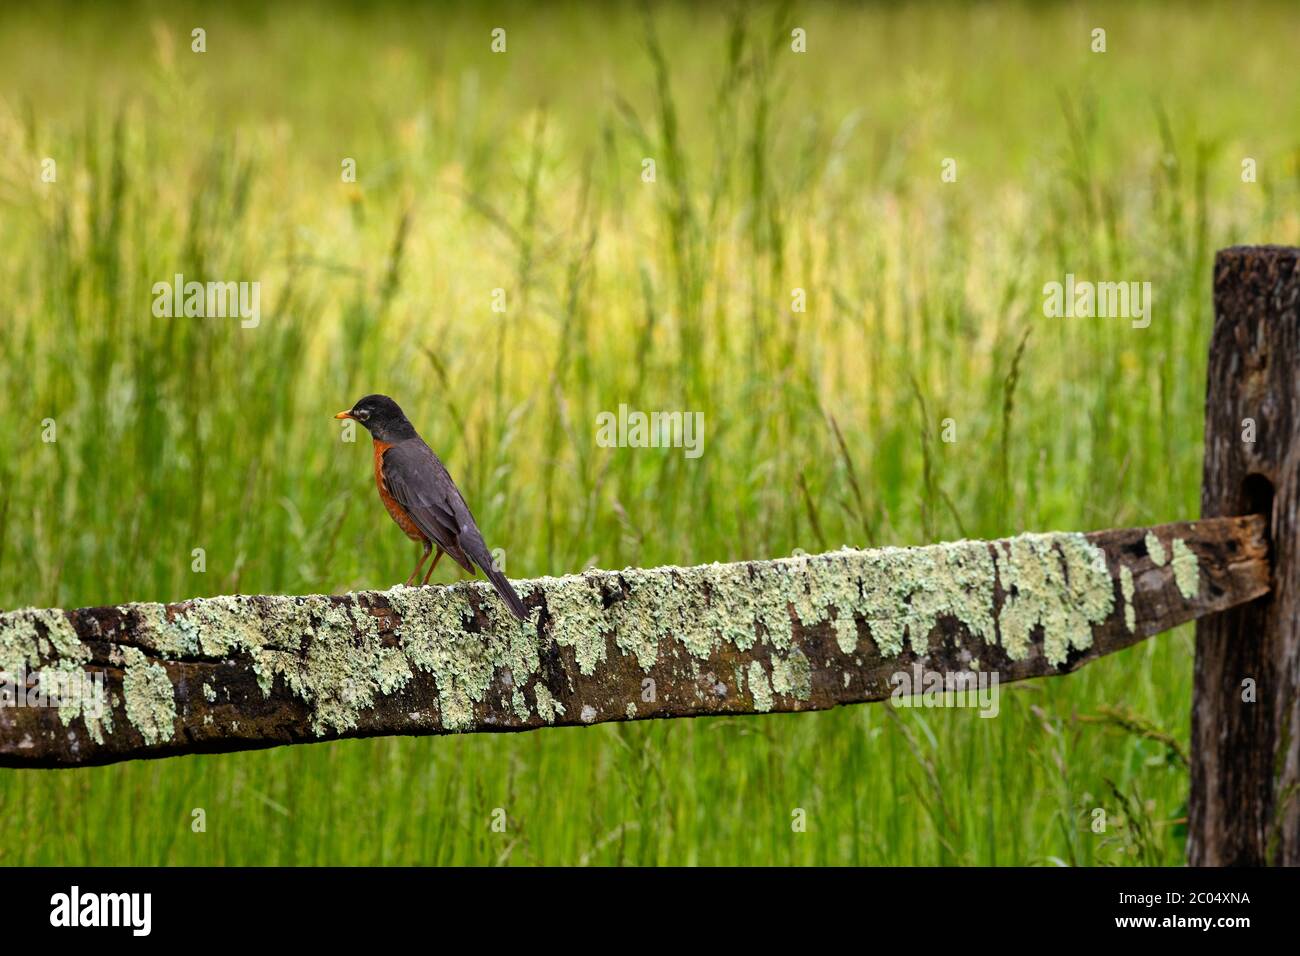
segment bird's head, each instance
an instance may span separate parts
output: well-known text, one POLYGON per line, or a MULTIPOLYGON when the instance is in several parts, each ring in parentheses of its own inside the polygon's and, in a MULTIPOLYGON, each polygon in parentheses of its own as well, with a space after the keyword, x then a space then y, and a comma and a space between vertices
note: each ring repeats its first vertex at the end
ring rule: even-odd
POLYGON ((415 436, 415 430, 397 403, 387 395, 373 394, 360 399, 350 409, 337 413, 335 419, 351 419, 361 423, 378 441, 396 441, 415 436))

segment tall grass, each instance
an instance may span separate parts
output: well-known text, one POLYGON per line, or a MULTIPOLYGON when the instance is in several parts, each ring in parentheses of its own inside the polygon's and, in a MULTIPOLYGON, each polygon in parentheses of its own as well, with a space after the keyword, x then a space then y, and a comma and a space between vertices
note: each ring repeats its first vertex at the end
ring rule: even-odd
MULTIPOLYGON (((365 445, 343 443, 330 414, 371 390, 394 394, 452 468, 512 576, 786 555, 795 550, 1171 520, 1196 515, 1212 250, 1235 241, 1298 241, 1297 98, 1287 96, 1295 15, 1286 5, 1039 7, 1002 3, 959 6, 587 9, 581 6, 191 8, 184 5, 5 9, 0 19, 0 605, 71 606, 237 592, 312 593, 403 581, 414 555, 374 500, 365 445), (1043 318, 1040 288, 1070 271, 1084 278, 1150 280, 1156 289, 1154 324, 1043 318), (705 454, 598 447, 594 416, 619 405, 705 412, 705 454), (263 323, 153 317, 150 286, 179 272, 191 280, 260 280, 263 323), (1088 53, 1088 33, 1106 25, 1110 52, 1088 53), (1259 160, 1260 182, 1241 183, 1241 157, 1259 160), (790 52, 791 27, 807 29, 809 53, 790 52), (508 53, 488 51, 494 26, 508 29, 508 53), (189 52, 193 27, 207 29, 208 53, 189 52), (940 183, 940 161, 957 158, 958 182, 940 183), (357 159, 358 183, 339 181, 343 158, 357 159), (57 182, 40 181, 42 158, 57 160, 57 182)), ((1192 644, 1183 630, 1061 679, 1007 688, 999 715, 862 707, 824 714, 634 724, 517 735, 363 741, 53 773, 0 772, 2 863, 1088 864, 1179 862, 1186 772, 1165 741, 1186 739, 1192 644)))

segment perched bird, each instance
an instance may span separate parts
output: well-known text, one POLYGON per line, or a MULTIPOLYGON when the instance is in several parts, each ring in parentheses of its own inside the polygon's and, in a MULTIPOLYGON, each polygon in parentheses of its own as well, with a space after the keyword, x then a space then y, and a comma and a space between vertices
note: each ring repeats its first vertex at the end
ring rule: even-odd
POLYGON ((438 551, 421 584, 426 584, 444 552, 471 574, 475 574, 474 564, 481 568, 510 609, 520 620, 528 619, 523 603, 504 575, 496 568, 483 537, 465 501, 442 462, 420 436, 395 401, 386 395, 374 394, 358 400, 352 408, 337 414, 336 419, 355 419, 373 435, 374 473, 379 495, 392 518, 408 537, 423 544, 423 552, 406 586, 413 584, 432 550, 438 551))

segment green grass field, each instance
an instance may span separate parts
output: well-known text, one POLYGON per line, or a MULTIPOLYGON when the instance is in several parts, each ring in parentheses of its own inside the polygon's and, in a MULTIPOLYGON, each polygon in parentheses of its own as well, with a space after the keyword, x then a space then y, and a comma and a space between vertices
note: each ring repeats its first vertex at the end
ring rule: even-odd
MULTIPOLYGON (((1293 57, 1300 16, 1291 4, 757 6, 471 5, 424 10, 363 5, 204 8, 171 3, 130 7, 6 6, 0 25, 0 607, 66 607, 230 593, 313 593, 388 586, 404 579, 418 553, 385 516, 373 490, 369 442, 344 443, 332 414, 370 391, 393 394, 449 465, 511 577, 780 556, 790 552, 1149 523, 1197 516, 1212 252, 1238 242, 1300 243, 1300 108, 1293 57), (1041 288, 1065 275, 1153 283, 1154 321, 1045 318, 1041 288), (704 412, 704 452, 599 447, 593 421, 619 405, 704 412), (261 322, 153 316, 151 286, 174 276, 261 283, 261 322), (1107 52, 1090 52, 1093 28, 1106 29, 1107 52), (491 52, 493 28, 506 29, 507 52, 491 52), (791 51, 793 28, 806 30, 807 53, 791 51), (193 28, 206 29, 206 53, 191 51, 193 28), (1242 182, 1242 159, 1257 161, 1257 182, 1242 182), (944 159, 956 159, 957 182, 940 181, 944 159)), ((1187 771, 1161 733, 1187 740, 1193 643, 1187 627, 1063 678, 1006 687, 999 716, 869 705, 816 714, 633 723, 505 735, 356 741, 65 771, 0 771, 0 864, 1179 864, 1187 771), (1107 708, 1133 715, 1145 731, 1094 721, 1107 708), (793 809, 806 810, 807 832, 791 832, 793 809), (205 809, 207 832, 191 832, 193 809, 205 809)))

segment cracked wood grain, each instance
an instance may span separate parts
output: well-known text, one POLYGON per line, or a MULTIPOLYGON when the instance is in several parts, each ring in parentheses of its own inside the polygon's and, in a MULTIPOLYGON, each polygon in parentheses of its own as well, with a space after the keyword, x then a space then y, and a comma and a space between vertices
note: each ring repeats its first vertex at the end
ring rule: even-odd
POLYGON ((1260 245, 1220 250, 1214 265, 1214 322, 1207 373, 1205 444, 1201 515, 1207 517, 1251 511, 1266 515, 1273 546, 1271 596, 1198 624, 1192 718, 1188 856, 1191 865, 1300 865, 1300 249, 1260 245))

